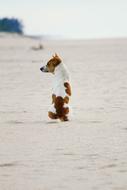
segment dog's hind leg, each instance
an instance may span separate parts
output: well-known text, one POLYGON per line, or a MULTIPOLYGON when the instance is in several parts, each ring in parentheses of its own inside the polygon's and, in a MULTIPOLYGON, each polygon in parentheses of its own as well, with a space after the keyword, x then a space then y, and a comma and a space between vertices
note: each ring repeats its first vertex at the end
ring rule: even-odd
POLYGON ((54 113, 50 111, 48 113, 49 118, 54 119, 58 119, 58 118, 57 114, 54 113))
POLYGON ((63 121, 69 121, 69 120, 67 116, 63 116, 65 117, 61 117, 60 120, 63 121))

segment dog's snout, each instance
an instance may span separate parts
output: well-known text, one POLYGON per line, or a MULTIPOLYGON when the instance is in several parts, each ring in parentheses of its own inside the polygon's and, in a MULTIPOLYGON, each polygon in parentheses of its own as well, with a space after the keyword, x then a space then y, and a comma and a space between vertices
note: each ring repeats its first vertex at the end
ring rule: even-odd
POLYGON ((48 67, 44 66, 39 69, 43 72, 48 72, 47 68, 48 67))
POLYGON ((43 71, 44 69, 44 67, 41 67, 40 70, 43 71))

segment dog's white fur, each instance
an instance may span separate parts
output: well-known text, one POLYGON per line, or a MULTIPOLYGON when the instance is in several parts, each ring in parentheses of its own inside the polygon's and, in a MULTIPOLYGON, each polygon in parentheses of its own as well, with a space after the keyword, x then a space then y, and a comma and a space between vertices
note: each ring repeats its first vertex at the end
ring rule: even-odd
MULTIPOLYGON (((70 75, 68 71, 66 66, 62 63, 60 63, 55 69, 54 75, 54 79, 53 86, 52 94, 55 94, 57 96, 61 96, 63 98, 66 96, 68 96, 70 100, 70 98, 69 95, 66 93, 64 83, 66 82, 70 83, 70 75)), ((69 107, 69 113, 67 114, 68 118, 71 116, 71 112, 69 104, 64 104, 64 107, 69 107)), ((56 109, 55 111, 54 105, 51 105, 50 109, 49 107, 49 111, 50 111, 56 114, 56 109)))
POLYGON ((46 65, 40 68, 41 71, 44 72, 49 72, 53 74, 54 74, 54 82, 52 94, 52 104, 49 110, 48 114, 49 118, 54 119, 59 119, 62 121, 68 121, 70 118, 70 106, 69 106, 71 94, 70 76, 68 71, 66 67, 62 62, 62 61, 58 55, 56 53, 55 56, 51 57, 53 58, 49 60, 46 65))

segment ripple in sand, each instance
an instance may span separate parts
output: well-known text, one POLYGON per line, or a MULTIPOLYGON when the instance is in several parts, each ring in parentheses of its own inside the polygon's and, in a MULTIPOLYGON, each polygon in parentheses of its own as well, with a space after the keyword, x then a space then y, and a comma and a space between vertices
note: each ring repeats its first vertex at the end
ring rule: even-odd
POLYGON ((124 128, 122 129, 127 131, 127 128, 124 128))
POLYGON ((118 165, 114 164, 111 164, 103 166, 100 168, 103 169, 114 168, 118 165))
POLYGON ((11 163, 6 163, 0 164, 0 168, 11 167, 15 166, 17 164, 14 162, 9 162, 11 163))
POLYGON ((75 153, 67 152, 69 153, 63 153, 63 155, 68 156, 75 156, 75 153))
POLYGON ((87 168, 83 166, 80 166, 76 168, 79 170, 85 170, 87 168))
POLYGON ((10 124, 23 124, 24 122, 16 120, 11 120, 6 123, 10 124))
POLYGON ((118 171, 121 173, 127 173, 127 170, 126 169, 122 169, 118 171))

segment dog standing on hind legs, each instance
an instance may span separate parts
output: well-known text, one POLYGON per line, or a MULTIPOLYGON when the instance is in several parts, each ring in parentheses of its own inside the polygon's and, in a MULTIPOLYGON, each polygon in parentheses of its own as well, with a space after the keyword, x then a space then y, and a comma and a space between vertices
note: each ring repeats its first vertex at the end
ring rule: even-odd
POLYGON ((52 104, 49 110, 48 114, 49 118, 54 119, 59 119, 62 121, 68 121, 70 118, 70 109, 69 104, 71 93, 71 88, 69 74, 66 67, 62 62, 61 58, 56 54, 47 62, 47 64, 39 69, 43 72, 48 72, 54 74, 54 85, 52 95, 52 104))

